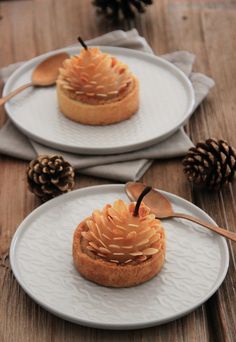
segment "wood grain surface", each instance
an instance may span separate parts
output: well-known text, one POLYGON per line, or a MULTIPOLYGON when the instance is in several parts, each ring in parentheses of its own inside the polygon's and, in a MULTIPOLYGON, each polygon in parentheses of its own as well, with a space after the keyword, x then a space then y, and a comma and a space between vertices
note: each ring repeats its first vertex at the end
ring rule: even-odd
MULTIPOLYGON (((126 29, 136 27, 141 35, 145 37, 157 54, 183 49, 196 53, 195 71, 203 72, 214 78, 217 84, 208 97, 200 106, 187 125, 186 129, 194 142, 211 137, 223 138, 236 147, 236 69, 235 53, 236 49, 236 0, 156 0, 145 15, 139 16, 132 22, 123 22, 116 26, 97 16, 94 8, 89 0, 22 0, 20 1, 0 1, 0 67, 19 61, 29 59, 39 54, 74 43, 77 36, 81 35, 85 40, 117 28, 126 29)), ((224 282, 218 291, 206 303, 190 314, 173 322, 157 327, 132 331, 108 331, 83 327, 67 322, 52 315, 41 308, 30 299, 19 286, 15 280, 9 266, 8 251, 12 236, 20 223, 40 202, 27 190, 25 172, 26 162, 0 155, 0 318, 0 342, 58 342, 67 341, 71 342, 104 341, 150 342, 157 341, 163 342, 202 341, 236 341, 236 244, 228 242, 230 253, 230 264, 229 271, 224 282)), ((219 192, 213 193, 196 189, 186 182, 179 159, 156 161, 142 178, 146 183, 174 193, 191 201, 206 211, 223 227, 236 231, 236 182, 219 192)), ((98 184, 111 183, 107 180, 81 176, 76 184, 78 188, 98 184)), ((3 109, 0 109, 0 126, 4 123, 6 117, 3 109)))

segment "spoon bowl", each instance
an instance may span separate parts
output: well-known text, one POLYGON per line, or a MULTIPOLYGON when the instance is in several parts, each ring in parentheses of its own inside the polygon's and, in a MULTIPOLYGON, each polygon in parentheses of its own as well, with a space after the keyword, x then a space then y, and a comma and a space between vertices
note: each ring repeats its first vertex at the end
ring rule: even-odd
POLYGON ((55 84, 57 77, 58 77, 59 69, 62 65, 64 60, 70 56, 67 53, 63 52, 55 55, 53 55, 46 59, 41 62, 34 70, 32 74, 32 82, 34 86, 49 86, 55 84))
MULTIPOLYGON (((158 218, 167 218, 168 215, 172 216, 174 212, 172 208, 172 206, 169 200, 159 192, 152 189, 143 199, 143 201, 151 210, 158 218)), ((146 186, 145 184, 136 182, 128 182, 126 185, 126 192, 130 200, 135 201, 136 201, 141 193, 142 193, 146 186)))

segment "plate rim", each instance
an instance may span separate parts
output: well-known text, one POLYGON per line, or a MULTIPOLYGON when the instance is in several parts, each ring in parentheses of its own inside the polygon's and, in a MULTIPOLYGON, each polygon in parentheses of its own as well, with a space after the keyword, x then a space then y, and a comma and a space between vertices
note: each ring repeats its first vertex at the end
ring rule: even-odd
MULTIPOLYGON (((98 321, 84 320, 80 318, 76 319, 67 314, 63 314, 60 310, 55 310, 42 301, 37 299, 37 297, 29 291, 18 273, 17 268, 16 255, 15 257, 17 243, 22 234, 27 228, 27 224, 35 215, 39 214, 55 203, 64 201, 66 197, 76 197, 83 192, 101 190, 105 188, 106 192, 110 188, 114 190, 120 190, 124 191, 125 185, 123 184, 105 184, 103 185, 97 185, 75 190, 50 200, 36 208, 28 215, 24 219, 17 228, 11 242, 9 254, 10 263, 12 271, 18 283, 27 295, 47 311, 65 320, 78 324, 89 327, 113 330, 125 330, 146 328, 163 324, 177 319, 184 316, 193 311, 209 299, 218 289, 221 285, 227 273, 229 265, 229 251, 226 239, 221 236, 218 236, 225 256, 222 274, 218 278, 214 285, 201 300, 197 302, 197 304, 189 308, 178 314, 174 314, 166 318, 157 321, 157 319, 135 323, 124 323, 120 324, 110 323, 102 323, 98 321)), ((157 189, 163 194, 175 200, 180 201, 184 204, 193 208, 203 214, 210 223, 217 224, 206 212, 189 201, 172 193, 157 189)))
MULTIPOLYGON (((96 147, 85 147, 77 146, 74 144, 69 144, 65 145, 62 143, 51 140, 49 136, 47 139, 43 138, 38 134, 33 133, 26 129, 15 118, 9 102, 5 103, 5 109, 8 115, 8 116, 15 126, 27 136, 37 142, 41 144, 68 152, 93 155, 111 154, 115 154, 134 151, 150 146, 158 142, 160 142, 166 139, 184 125, 191 115, 193 111, 195 103, 195 93, 192 84, 189 79, 184 73, 184 72, 168 61, 159 56, 149 53, 137 50, 120 47, 98 45, 99 48, 109 53, 116 52, 130 55, 134 57, 136 56, 143 57, 147 60, 157 62, 163 65, 176 77, 184 81, 184 86, 188 92, 189 104, 187 109, 181 120, 178 120, 178 124, 157 137, 150 139, 146 139, 143 141, 116 147, 108 147, 104 148, 96 147)), ((27 66, 39 62, 44 59, 59 52, 67 52, 78 47, 71 45, 70 47, 53 50, 35 57, 27 61, 13 72, 4 85, 3 97, 11 91, 11 83, 19 77, 27 66)), ((80 46, 77 51, 81 50, 80 46)), ((95 46, 93 44, 89 47, 95 46)))

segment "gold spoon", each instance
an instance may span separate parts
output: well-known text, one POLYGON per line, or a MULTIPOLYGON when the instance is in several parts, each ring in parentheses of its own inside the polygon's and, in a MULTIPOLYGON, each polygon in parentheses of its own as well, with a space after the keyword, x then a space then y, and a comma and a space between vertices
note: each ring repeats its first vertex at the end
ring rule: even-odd
POLYGON ((58 76, 59 68, 61 67, 64 60, 70 56, 67 53, 63 52, 52 56, 42 61, 34 70, 32 74, 31 82, 21 86, 5 96, 0 99, 0 106, 4 104, 13 97, 18 94, 25 89, 32 86, 43 87, 54 85, 58 76))
MULTIPOLYGON (((159 192, 157 190, 151 189, 151 191, 143 198, 143 202, 151 209, 151 212, 155 214, 157 218, 162 219, 175 218, 173 217, 186 219, 205 227, 231 240, 236 242, 236 233, 228 231, 227 230, 213 225, 203 221, 193 216, 182 213, 177 213, 173 211, 172 206, 169 200, 159 192)), ((142 192, 146 187, 146 185, 142 183, 136 182, 129 182, 125 184, 125 189, 128 196, 132 201, 137 201, 137 200, 142 192)))

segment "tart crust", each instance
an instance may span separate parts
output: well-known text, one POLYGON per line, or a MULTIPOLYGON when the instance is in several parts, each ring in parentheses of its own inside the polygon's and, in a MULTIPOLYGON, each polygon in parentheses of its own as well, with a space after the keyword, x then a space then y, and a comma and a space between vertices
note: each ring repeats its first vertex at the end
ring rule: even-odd
POLYGON ((163 246, 159 253, 152 256, 146 261, 134 264, 121 265, 106 261, 101 258, 91 256, 83 250, 82 243, 83 236, 82 238, 81 232, 84 230, 85 224, 83 220, 78 226, 75 231, 73 239, 73 258, 75 266, 82 276, 83 276, 87 279, 104 286, 115 287, 131 287, 142 283, 152 278, 159 273, 164 263, 165 259, 166 246, 165 241, 165 234, 163 238, 163 246))
POLYGON ((67 117, 72 120, 83 124, 92 125, 106 125, 116 123, 125 120, 129 118, 138 110, 139 104, 139 83, 137 78, 133 76, 133 86, 130 92, 126 95, 113 101, 108 103, 98 104, 90 104, 83 102, 70 98, 67 94, 59 84, 57 84, 57 94, 59 105, 60 111, 67 117))

